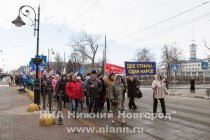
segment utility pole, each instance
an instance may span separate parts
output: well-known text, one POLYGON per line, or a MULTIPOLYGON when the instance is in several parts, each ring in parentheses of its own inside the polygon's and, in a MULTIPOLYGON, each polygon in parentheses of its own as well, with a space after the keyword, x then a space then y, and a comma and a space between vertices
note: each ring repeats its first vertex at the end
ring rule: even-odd
POLYGON ((49 60, 49 54, 50 52, 48 47, 48 56, 47 60, 48 58, 47 69, 48 74, 49 72, 50 65, 49 60))
POLYGON ((106 34, 105 37, 105 45, 104 58, 104 75, 106 75, 106 48, 107 50, 106 42, 106 34))
POLYGON ((64 53, 64 57, 63 68, 63 72, 62 73, 66 72, 65 71, 65 64, 66 66, 65 61, 65 51, 64 53))

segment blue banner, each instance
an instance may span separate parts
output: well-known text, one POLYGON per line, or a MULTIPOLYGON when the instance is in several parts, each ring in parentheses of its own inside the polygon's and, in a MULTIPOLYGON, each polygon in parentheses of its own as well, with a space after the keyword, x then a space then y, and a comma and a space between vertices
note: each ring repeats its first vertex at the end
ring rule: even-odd
POLYGON ((150 75, 155 75, 156 73, 156 62, 125 62, 125 72, 126 76, 135 76, 150 75))

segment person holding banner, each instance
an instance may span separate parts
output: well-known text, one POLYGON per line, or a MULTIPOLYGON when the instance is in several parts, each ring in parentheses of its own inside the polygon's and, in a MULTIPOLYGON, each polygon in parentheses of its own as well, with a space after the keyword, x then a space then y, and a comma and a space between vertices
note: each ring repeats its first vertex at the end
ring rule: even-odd
POLYGON ((155 79, 152 84, 153 94, 154 101, 153 104, 153 113, 156 114, 157 110, 158 101, 160 101, 162 110, 162 112, 164 115, 164 116, 166 115, 166 111, 164 98, 167 93, 167 89, 165 84, 164 81, 161 80, 161 75, 157 74, 159 75, 156 75, 155 79))
POLYGON ((136 81, 135 81, 133 76, 131 76, 127 78, 128 93, 129 103, 129 109, 133 109, 136 110, 137 108, 137 107, 134 100, 135 96, 137 92, 137 87, 136 89, 137 84, 136 86, 136 81))

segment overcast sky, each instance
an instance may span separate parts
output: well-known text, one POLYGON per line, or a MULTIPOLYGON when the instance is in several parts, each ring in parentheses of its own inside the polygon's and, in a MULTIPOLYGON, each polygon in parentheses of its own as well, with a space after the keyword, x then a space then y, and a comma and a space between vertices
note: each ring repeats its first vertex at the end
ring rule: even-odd
MULTIPOLYGON (((47 55, 48 48, 51 48, 62 55, 65 51, 68 57, 72 51, 72 50, 67 44, 70 37, 80 31, 85 31, 90 34, 97 34, 101 35, 101 39, 99 43, 101 45, 97 56, 96 61, 102 58, 102 53, 104 46, 104 35, 107 35, 107 60, 111 63, 123 66, 124 61, 132 61, 132 60, 137 49, 145 47, 150 49, 158 63, 160 61, 161 49, 164 44, 174 44, 183 50, 184 58, 187 59, 190 57, 189 48, 193 38, 198 47, 197 50, 197 58, 205 58, 210 52, 204 46, 203 40, 206 39, 208 45, 210 46, 210 3, 205 4, 168 21, 149 28, 148 27, 184 12, 205 2, 205 0, 0 0, 1 3, 0 8, 0 39, 1 43, 0 48, 0 67, 4 67, 5 72, 14 69, 15 69, 22 65, 27 65, 32 57, 34 57, 36 52, 36 39, 33 35, 33 28, 29 19, 25 18, 21 15, 26 24, 25 26, 18 28, 10 22, 17 17, 19 8, 22 5, 30 5, 37 11, 39 3, 41 8, 40 31, 40 54, 47 55)), ((32 11, 30 18, 34 18, 32 11)))

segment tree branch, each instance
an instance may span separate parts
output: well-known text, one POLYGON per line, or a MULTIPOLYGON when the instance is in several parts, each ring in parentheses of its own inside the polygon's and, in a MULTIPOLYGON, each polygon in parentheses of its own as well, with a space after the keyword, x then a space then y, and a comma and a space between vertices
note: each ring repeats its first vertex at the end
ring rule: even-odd
POLYGON ((206 48, 210 50, 210 49, 207 45, 205 40, 204 39, 204 44, 206 48))

